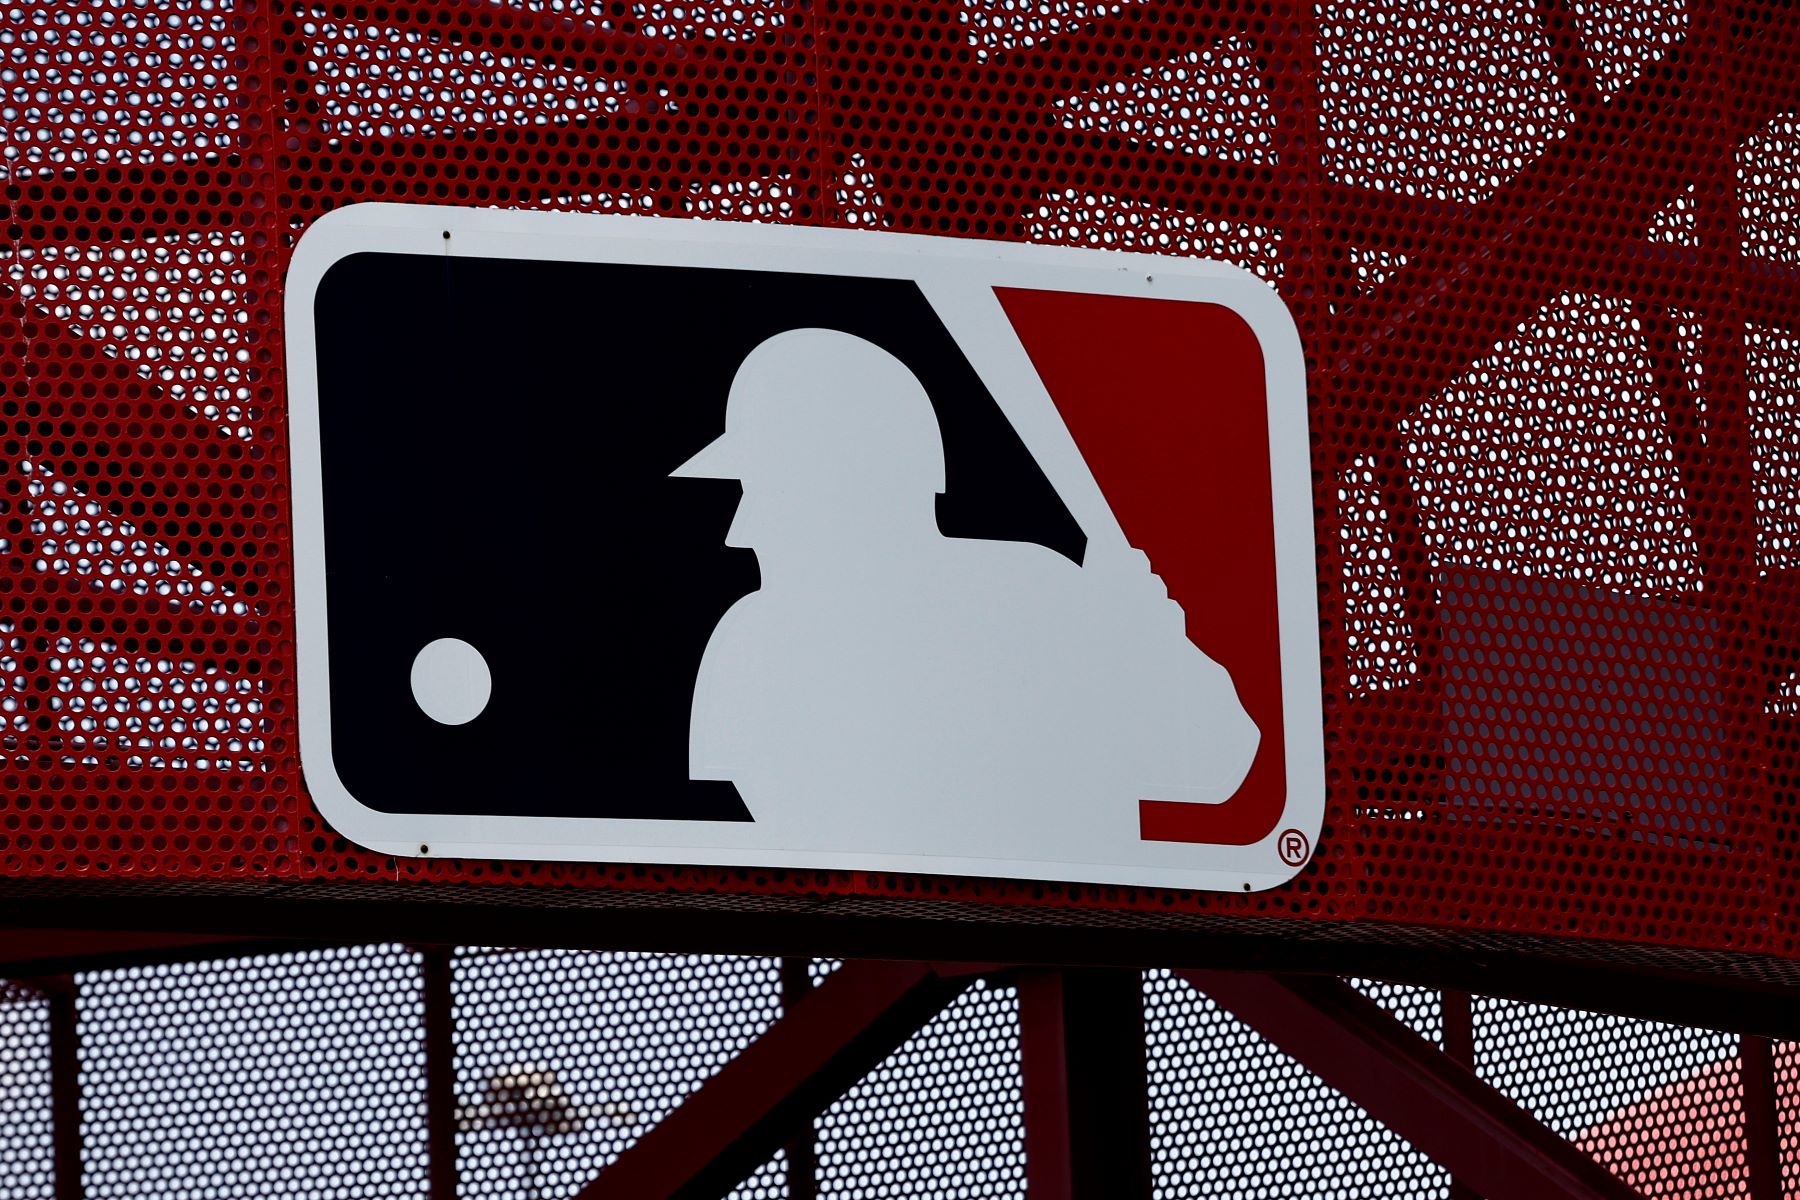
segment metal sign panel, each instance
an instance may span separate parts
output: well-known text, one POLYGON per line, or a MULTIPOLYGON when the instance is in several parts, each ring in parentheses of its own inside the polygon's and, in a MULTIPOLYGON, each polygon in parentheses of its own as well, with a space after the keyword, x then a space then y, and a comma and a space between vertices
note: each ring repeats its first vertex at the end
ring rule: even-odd
POLYGON ((1265 889, 1290 879, 1311 857, 1324 805, 1321 692, 1303 360, 1292 320, 1272 290, 1227 263, 842 230, 362 204, 317 221, 297 247, 287 287, 302 765, 321 812, 351 840, 391 854, 907 871, 1228 890, 1265 889), (497 412, 524 435, 496 440, 497 412))

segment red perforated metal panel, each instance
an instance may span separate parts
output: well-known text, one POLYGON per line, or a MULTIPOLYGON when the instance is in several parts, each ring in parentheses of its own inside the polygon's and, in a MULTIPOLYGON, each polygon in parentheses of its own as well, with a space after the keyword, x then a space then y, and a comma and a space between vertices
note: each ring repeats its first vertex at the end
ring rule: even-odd
POLYGON ((994 0, 579 4, 55 0, 5 10, 6 277, 0 288, 0 593, 0 871, 10 876, 438 880, 562 886, 925 894, 967 900, 1382 920, 1792 954, 1800 603, 1800 358, 1796 163, 1800 25, 1781 4, 1333 3, 994 0), (1221 256, 1258 271, 1294 309, 1309 356, 1331 795, 1319 859, 1293 886, 1254 897, 1219 897, 849 875, 387 861, 337 840, 306 801, 296 759, 280 287, 293 239, 324 211, 358 200, 419 201, 798 222, 1221 256))

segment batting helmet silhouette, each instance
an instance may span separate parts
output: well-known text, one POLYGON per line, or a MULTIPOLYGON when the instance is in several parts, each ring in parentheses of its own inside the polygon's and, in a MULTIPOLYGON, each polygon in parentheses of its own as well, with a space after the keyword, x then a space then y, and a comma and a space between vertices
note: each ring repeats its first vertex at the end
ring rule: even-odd
POLYGON ((786 331, 762 342, 744 358, 728 392, 725 433, 671 473, 680 478, 744 479, 777 476, 798 482, 827 473, 837 477, 851 471, 870 489, 884 485, 943 492, 945 485, 944 453, 938 419, 923 385, 901 360, 868 340, 830 329, 805 328, 786 331))

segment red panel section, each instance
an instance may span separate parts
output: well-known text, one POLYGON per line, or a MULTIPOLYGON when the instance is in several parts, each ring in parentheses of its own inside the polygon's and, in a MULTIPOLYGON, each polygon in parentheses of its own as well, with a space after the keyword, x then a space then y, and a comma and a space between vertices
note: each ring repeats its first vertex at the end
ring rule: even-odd
POLYGON ((1286 797, 1266 392, 1261 349, 1247 323, 1222 306, 1004 289, 999 297, 1132 546, 1144 551, 1187 617, 1190 639, 1229 672, 1262 737, 1252 769, 1237 793, 1219 806, 1151 800, 1140 802, 1141 833, 1146 839, 1243 845, 1258 841, 1276 828, 1286 797))
MULTIPOLYGON (((1141 0, 1125 4, 790 2, 604 6, 605 17, 485 0, 167 2, 35 2, 8 8, 7 236, 0 313, 0 872, 10 877, 356 879, 565 887, 929 895, 964 901, 1362 919, 1794 955, 1800 734, 1800 231, 1791 183, 1800 164, 1800 26, 1784 3, 1442 4, 1273 5, 1246 0, 1141 0), (1224 257, 1257 272, 1289 302, 1308 354, 1330 793, 1318 856, 1290 886, 1252 897, 827 873, 391 861, 332 835, 304 795, 296 754, 280 283, 294 238, 325 211, 365 198, 779 221, 1224 257)), ((545 437, 497 415, 495 444, 545 437)), ((519 580, 496 573, 470 585, 519 596, 519 580)), ((1148 521, 1116 479, 1127 528, 1148 521)), ((1217 590, 1181 580, 1184 605, 1217 590)), ((562 599, 533 580, 548 617, 562 599)))

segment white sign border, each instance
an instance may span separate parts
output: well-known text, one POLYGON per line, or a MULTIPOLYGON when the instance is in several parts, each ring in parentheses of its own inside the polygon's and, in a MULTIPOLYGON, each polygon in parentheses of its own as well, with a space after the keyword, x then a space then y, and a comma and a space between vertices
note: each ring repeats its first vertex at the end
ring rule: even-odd
MULTIPOLYGON (((347 205, 313 222, 298 243, 287 277, 285 303, 301 762, 310 795, 333 828, 358 845, 389 855, 915 873, 1236 892, 1265 890, 1286 883, 1304 866, 1285 863, 1278 844, 1284 831, 1299 830, 1315 852, 1325 804, 1324 746, 1310 455, 1302 346, 1290 312, 1268 285, 1234 264, 1188 258, 879 232, 636 216, 559 213, 380 203, 347 205), (332 754, 324 511, 314 304, 319 283, 338 260, 362 252, 743 269, 913 279, 931 296, 977 272, 980 285, 1206 302, 1228 306, 1250 326, 1263 352, 1267 385, 1287 791, 1283 817, 1267 837, 1248 845, 1192 844, 1193 865, 1173 867, 694 845, 695 834, 725 823, 672 820, 390 813, 361 804, 338 779, 332 754)), ((1108 540, 1118 528, 1090 476, 1090 496, 1047 461, 1044 468, 1091 539, 1108 540)), ((1059 449, 1034 444, 1040 458, 1062 456, 1059 449)))

